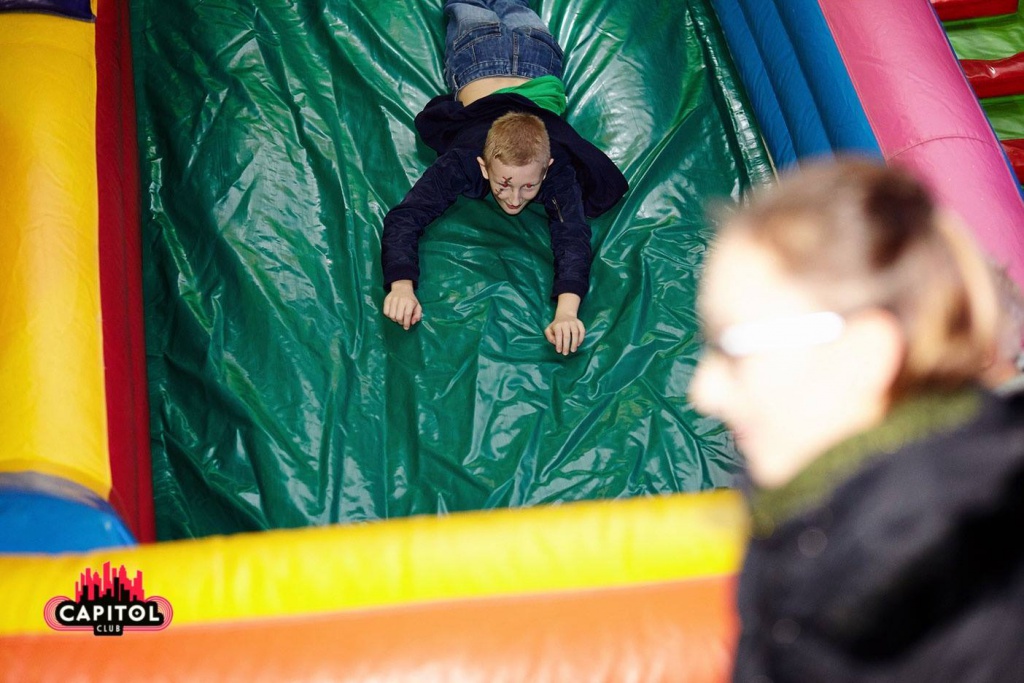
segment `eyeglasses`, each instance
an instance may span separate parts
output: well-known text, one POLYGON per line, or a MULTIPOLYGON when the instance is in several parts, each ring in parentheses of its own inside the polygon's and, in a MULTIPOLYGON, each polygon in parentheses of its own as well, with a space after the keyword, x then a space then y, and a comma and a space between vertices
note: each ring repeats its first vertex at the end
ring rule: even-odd
POLYGON ((842 315, 829 311, 816 312, 780 317, 767 320, 734 324, 724 328, 717 338, 706 340, 706 350, 731 359, 736 359, 773 351, 798 349, 831 343, 841 338, 846 322, 842 315))

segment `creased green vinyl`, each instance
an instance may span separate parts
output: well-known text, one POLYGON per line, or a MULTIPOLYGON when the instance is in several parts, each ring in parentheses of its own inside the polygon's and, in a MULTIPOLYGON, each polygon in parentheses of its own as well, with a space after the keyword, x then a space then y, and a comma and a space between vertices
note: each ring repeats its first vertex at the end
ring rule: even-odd
POLYGON ((697 274, 712 230, 703 212, 711 199, 735 200, 748 185, 770 178, 771 168, 736 80, 714 16, 705 2, 615 3, 599 0, 545 0, 537 9, 566 50, 567 120, 620 164, 632 187, 622 203, 593 223, 595 256, 591 290, 580 313, 589 330, 583 348, 571 357, 558 356, 541 334, 552 315, 552 265, 545 218, 539 209, 511 219, 490 202, 461 200, 429 228, 421 244, 423 321, 408 333, 382 316, 381 219, 434 158, 414 134, 413 118, 429 98, 443 91, 441 53, 444 28, 440 0, 276 1, 131 0, 143 187, 144 288, 156 512, 161 539, 476 509, 729 487, 739 459, 721 424, 695 414, 685 394, 700 349, 694 305, 697 274))

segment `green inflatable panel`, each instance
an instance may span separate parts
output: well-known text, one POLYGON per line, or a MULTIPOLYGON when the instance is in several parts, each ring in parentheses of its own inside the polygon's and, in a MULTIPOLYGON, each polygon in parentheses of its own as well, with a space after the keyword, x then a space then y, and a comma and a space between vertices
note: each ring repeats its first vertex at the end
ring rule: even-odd
POLYGON ((695 414, 685 394, 700 349, 694 303, 697 274, 713 229, 704 216, 709 199, 735 200, 748 186, 771 178, 771 166, 739 87, 715 18, 706 0, 653 3, 546 0, 535 6, 566 50, 567 120, 620 164, 632 189, 614 210, 592 222, 595 254, 591 292, 580 311, 589 335, 577 355, 560 357, 541 335, 553 315, 551 258, 545 218, 540 208, 511 219, 490 202, 461 200, 429 228, 421 244, 423 322, 408 333, 382 316, 381 222, 435 156, 415 135, 413 117, 431 97, 442 92, 442 0, 131 0, 143 190, 144 284, 156 516, 161 539, 457 511, 730 487, 739 459, 721 424, 695 414))
POLYGON ((999 59, 1009 57, 1024 49, 1024 2, 1021 2, 1015 14, 945 23, 944 27, 954 51, 960 59, 999 59))
POLYGON ((1008 97, 981 99, 981 104, 989 119, 999 139, 1024 139, 1024 96, 1018 95, 1008 97))

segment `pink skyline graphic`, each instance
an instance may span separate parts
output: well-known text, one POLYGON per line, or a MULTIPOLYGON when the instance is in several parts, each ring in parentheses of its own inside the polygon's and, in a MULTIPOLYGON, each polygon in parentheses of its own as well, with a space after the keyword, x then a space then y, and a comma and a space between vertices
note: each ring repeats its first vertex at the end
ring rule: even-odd
POLYGON ((141 570, 137 571, 133 580, 129 581, 126 568, 123 564, 117 572, 112 572, 110 562, 104 562, 102 576, 88 567, 80 576, 80 580, 75 583, 75 601, 80 603, 84 601, 94 601, 105 599, 121 603, 133 601, 141 602, 145 601, 141 570))

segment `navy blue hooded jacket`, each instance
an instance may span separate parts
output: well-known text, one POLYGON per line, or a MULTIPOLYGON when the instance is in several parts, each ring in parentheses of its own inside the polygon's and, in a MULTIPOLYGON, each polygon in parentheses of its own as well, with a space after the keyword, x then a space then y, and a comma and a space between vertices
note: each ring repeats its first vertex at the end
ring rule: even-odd
POLYGON ((553 298, 568 291, 583 297, 588 290, 591 261, 591 232, 585 218, 598 216, 610 209, 627 191, 628 185, 622 173, 604 153, 583 138, 559 116, 516 94, 493 94, 464 106, 449 94, 433 98, 416 118, 415 123, 419 136, 439 155, 401 202, 385 215, 382 242, 382 260, 385 288, 389 290, 393 281, 407 279, 419 283, 418 242, 425 228, 462 195, 478 199, 490 194, 489 184, 482 176, 477 159, 482 153, 487 134, 494 120, 511 111, 520 111, 536 115, 545 123, 551 143, 552 164, 535 200, 541 202, 548 216, 554 262, 553 298))

